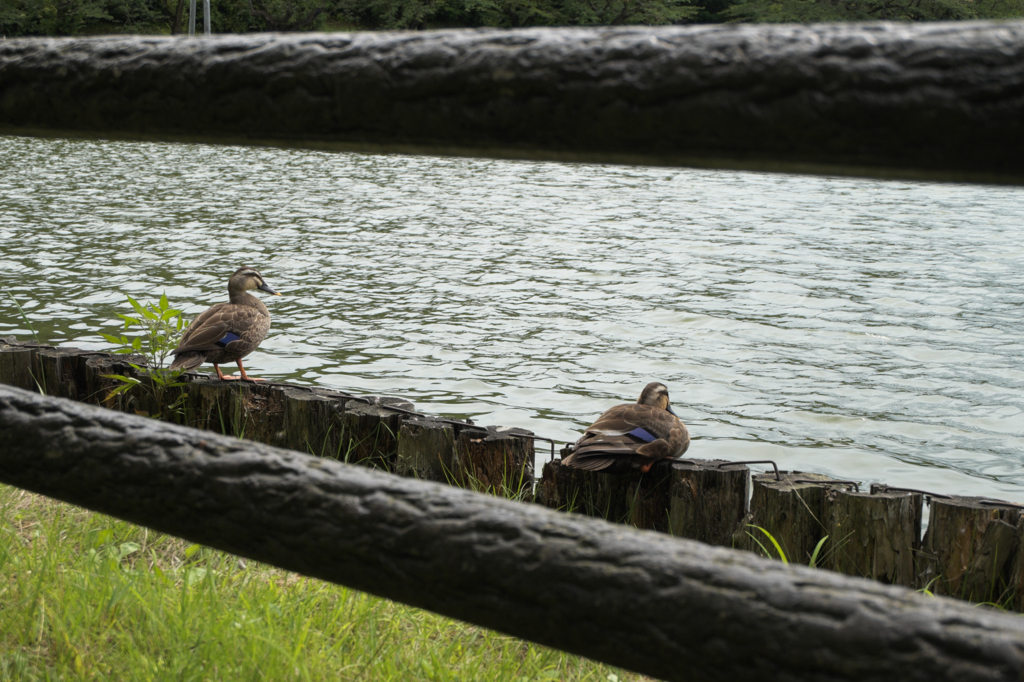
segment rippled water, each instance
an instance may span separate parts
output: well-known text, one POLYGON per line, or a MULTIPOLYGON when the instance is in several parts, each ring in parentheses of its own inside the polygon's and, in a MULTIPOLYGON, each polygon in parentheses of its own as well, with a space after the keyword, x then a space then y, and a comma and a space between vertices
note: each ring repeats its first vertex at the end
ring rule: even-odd
MULTIPOLYGON (((410 398, 424 411, 525 428, 568 442, 604 408, 635 399, 645 382, 662 379, 696 439, 689 453, 701 458, 776 459, 780 466, 905 486, 1024 501, 1024 189, 655 168, 330 153, 296 150, 0 137, 0 287, 13 294, 50 342, 96 349, 107 347, 97 333, 125 310, 124 293, 149 300, 163 292, 192 315, 226 298, 226 277, 241 264, 256 266, 284 296, 267 301, 275 320, 268 339, 245 363, 255 375, 410 398)), ((27 333, 9 297, 0 296, 0 335, 27 333)))

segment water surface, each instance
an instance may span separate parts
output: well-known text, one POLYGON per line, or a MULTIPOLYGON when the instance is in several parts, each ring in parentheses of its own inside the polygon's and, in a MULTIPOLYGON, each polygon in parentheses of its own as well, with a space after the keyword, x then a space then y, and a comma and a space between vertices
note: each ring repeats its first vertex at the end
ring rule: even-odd
MULTIPOLYGON (((226 277, 241 264, 256 266, 282 295, 267 301, 275 320, 266 342, 244 362, 253 375, 413 399, 421 411, 525 428, 569 442, 606 407, 634 399, 649 380, 662 380, 695 438, 689 454, 700 458, 775 459, 781 466, 871 482, 1024 501, 1024 189, 660 168, 353 154, 259 148, 0 137, 0 287, 14 296, 49 343, 106 350, 98 331, 113 332, 127 293, 148 301, 164 293, 191 316, 226 298, 226 277)), ((0 335, 28 333, 7 293, 0 296, 0 335)))

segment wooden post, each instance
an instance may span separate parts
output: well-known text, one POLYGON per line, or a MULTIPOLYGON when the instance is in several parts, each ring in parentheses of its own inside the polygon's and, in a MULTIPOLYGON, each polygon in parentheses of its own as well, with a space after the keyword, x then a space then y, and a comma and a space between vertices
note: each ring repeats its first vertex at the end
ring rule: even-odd
POLYGON ((781 472, 778 480, 774 473, 756 474, 752 480, 753 491, 750 503, 750 511, 737 537, 736 546, 751 550, 759 554, 779 558, 772 542, 759 528, 763 528, 778 542, 789 561, 798 564, 808 564, 821 539, 826 536, 823 514, 825 495, 834 485, 849 485, 845 483, 828 483, 833 480, 826 475, 800 472, 781 472))
POLYGON ((242 436, 241 430, 242 425, 240 417, 237 413, 238 401, 232 399, 232 391, 244 390, 240 387, 217 379, 199 379, 189 383, 187 405, 185 409, 186 417, 186 424, 192 427, 238 437, 242 436))
POLYGON ((14 345, 15 341, 12 337, 0 339, 0 384, 4 384, 27 390, 38 392, 35 376, 35 357, 37 349, 33 347, 14 345))
POLYGON ((933 496, 930 500, 930 516, 918 560, 917 586, 941 594, 972 601, 1002 603, 1009 591, 1012 582, 1011 573, 1017 546, 1017 528, 1021 515, 1021 509, 1012 505, 998 506, 982 497, 933 496))
POLYGON ((38 378, 46 394, 58 397, 63 397, 78 401, 86 401, 88 396, 85 373, 85 364, 91 353, 75 348, 41 348, 37 353, 35 365, 38 371, 38 378))
POLYGON ((458 485, 475 490, 489 492, 501 496, 518 499, 532 496, 534 480, 534 451, 532 433, 523 429, 489 426, 485 430, 478 427, 460 428, 455 439, 454 474, 458 485))
POLYGON ((342 402, 323 395, 319 391, 296 388, 284 388, 282 393, 283 415, 283 422, 285 434, 283 447, 313 455, 342 459, 344 454, 340 447, 343 425, 340 415, 345 409, 342 402))
POLYGON ((668 530, 673 535, 694 539, 708 544, 731 547, 733 543, 733 536, 744 519, 747 506, 750 469, 742 464, 735 464, 722 460, 685 460, 672 464, 668 530))
POLYGON ((239 382, 239 388, 231 393, 231 412, 239 427, 239 436, 252 440, 273 445, 282 445, 286 439, 284 431, 284 391, 281 387, 269 385, 263 382, 249 383, 239 382))
POLYGON ((1018 519, 1015 536, 1016 540, 1010 574, 1010 584, 1011 596, 1010 603, 1013 609, 1019 612, 1024 612, 1024 511, 1018 519))
POLYGON ((408 418, 400 425, 396 457, 395 473, 403 476, 445 483, 454 483, 453 465, 455 454, 455 432, 454 427, 439 420, 416 418, 408 418))
POLYGON ((113 409, 119 409, 118 398, 106 399, 110 392, 118 383, 114 380, 106 378, 107 375, 133 373, 132 369, 121 356, 111 355, 93 355, 85 360, 84 372, 85 376, 85 402, 113 409))
POLYGON ((345 462, 378 468, 391 472, 395 471, 399 429, 405 417, 401 412, 388 409, 389 405, 406 410, 413 410, 415 406, 410 402, 396 397, 367 396, 365 400, 350 400, 345 403, 342 419, 343 429, 341 448, 338 458, 345 462))
POLYGON ((911 586, 915 583, 915 555, 919 548, 923 497, 920 493, 896 492, 861 493, 831 489, 826 495, 823 514, 827 533, 830 539, 825 554, 824 567, 842 573, 870 578, 884 583, 911 586))
MULTIPOLYGON (((640 528, 669 532, 668 516, 672 476, 671 466, 668 462, 656 463, 647 474, 638 471, 621 474, 611 474, 598 471, 590 471, 561 465, 560 460, 545 463, 542 472, 542 479, 538 484, 537 501, 549 508, 578 513, 640 528)), ((562 456, 568 452, 563 448, 562 456)))

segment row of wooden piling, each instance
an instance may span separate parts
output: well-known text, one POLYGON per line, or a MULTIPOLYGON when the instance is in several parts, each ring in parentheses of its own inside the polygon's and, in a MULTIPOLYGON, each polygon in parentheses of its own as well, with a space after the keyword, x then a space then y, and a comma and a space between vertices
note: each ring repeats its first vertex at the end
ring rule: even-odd
POLYGON ((0 383, 103 406, 385 470, 401 475, 456 485, 723 546, 746 549, 769 556, 970 600, 1024 610, 1024 523, 1019 505, 986 499, 934 495, 876 485, 861 492, 856 483, 811 473, 785 472, 751 475, 747 463, 716 460, 691 460, 658 463, 646 474, 613 475, 564 467, 555 458, 544 465, 541 479, 534 484, 534 433, 416 414, 411 403, 398 398, 354 396, 337 391, 273 382, 223 382, 192 374, 181 385, 164 386, 134 368, 142 358, 26 343, 0 338, 0 383), (129 392, 113 393, 123 382, 118 376, 139 380, 129 392), (924 499, 929 500, 930 518, 926 534, 921 534, 924 499))

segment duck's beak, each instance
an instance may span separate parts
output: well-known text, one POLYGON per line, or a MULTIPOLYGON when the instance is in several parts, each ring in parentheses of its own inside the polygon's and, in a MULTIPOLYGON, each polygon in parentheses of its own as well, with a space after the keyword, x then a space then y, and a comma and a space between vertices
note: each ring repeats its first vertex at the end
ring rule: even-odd
POLYGON ((282 295, 273 289, 263 281, 257 288, 268 293, 275 295, 282 295))
POLYGON ((668 405, 665 409, 671 414, 676 417, 679 418, 679 417, 674 411, 671 406, 672 405, 668 405))

